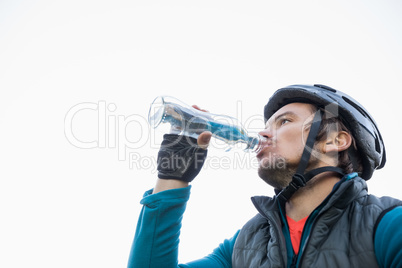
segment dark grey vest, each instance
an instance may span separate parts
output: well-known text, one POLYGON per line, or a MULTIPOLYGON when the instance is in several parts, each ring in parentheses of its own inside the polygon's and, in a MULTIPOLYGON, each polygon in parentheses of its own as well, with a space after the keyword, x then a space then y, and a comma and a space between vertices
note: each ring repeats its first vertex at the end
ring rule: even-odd
MULTIPOLYGON (((343 182, 320 211, 312 226, 309 236, 303 249, 300 263, 300 267, 340 267, 345 268, 366 267, 378 267, 374 251, 373 237, 375 224, 382 211, 396 205, 402 205, 402 201, 387 197, 378 198, 367 194, 367 186, 364 180, 359 177, 343 182)), ((250 220, 241 230, 235 243, 232 258, 232 266, 241 268, 270 267, 288 267, 285 237, 282 232, 282 224, 278 206, 275 198, 263 197, 254 197, 253 201, 260 213, 250 220)))

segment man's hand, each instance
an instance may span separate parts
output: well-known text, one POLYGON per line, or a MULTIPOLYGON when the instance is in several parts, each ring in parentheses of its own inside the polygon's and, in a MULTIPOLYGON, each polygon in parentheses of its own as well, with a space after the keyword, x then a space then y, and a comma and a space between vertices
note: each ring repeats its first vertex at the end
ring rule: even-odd
POLYGON ((197 143, 199 147, 205 150, 208 148, 210 140, 212 136, 212 133, 208 131, 205 131, 200 134, 197 140, 197 143))
POLYGON ((211 134, 205 132, 199 139, 199 147, 197 140, 191 137, 173 134, 165 134, 158 154, 157 163, 158 177, 161 179, 173 179, 190 182, 194 179, 201 169, 206 158, 208 145, 211 134))
MULTIPOLYGON (((197 176, 201 169, 205 160, 207 153, 207 149, 213 133, 206 131, 200 134, 197 140, 193 138, 171 134, 165 134, 158 156, 157 164, 158 174, 158 179, 155 187, 153 193, 171 189, 187 187, 189 182, 190 182, 197 176)), ((199 108, 198 106, 194 105, 193 107, 198 110, 206 112, 208 111, 199 108)))

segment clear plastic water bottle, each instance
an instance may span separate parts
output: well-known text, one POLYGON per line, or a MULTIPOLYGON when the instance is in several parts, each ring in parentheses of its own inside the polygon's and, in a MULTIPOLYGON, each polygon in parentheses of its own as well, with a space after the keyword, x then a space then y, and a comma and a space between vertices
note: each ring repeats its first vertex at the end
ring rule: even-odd
POLYGON ((197 138, 203 131, 210 131, 214 137, 225 142, 229 145, 228 151, 238 143, 245 145, 245 151, 252 151, 258 153, 263 147, 266 142, 265 138, 257 134, 254 136, 249 136, 244 128, 236 118, 224 115, 219 115, 200 111, 170 96, 159 96, 152 103, 149 111, 148 120, 151 126, 156 128, 163 123, 167 123, 171 125, 171 133, 197 138))

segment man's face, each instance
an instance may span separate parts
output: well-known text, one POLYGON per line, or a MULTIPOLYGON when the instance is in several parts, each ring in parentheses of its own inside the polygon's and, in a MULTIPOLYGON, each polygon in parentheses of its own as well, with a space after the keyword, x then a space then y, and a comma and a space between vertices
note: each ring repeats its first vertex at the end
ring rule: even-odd
POLYGON ((269 140, 268 144, 257 156, 259 163, 259 168, 258 172, 260 177, 274 188, 281 189, 285 187, 290 183, 292 175, 295 173, 305 146, 305 142, 309 133, 310 127, 314 114, 313 105, 302 103, 291 103, 278 110, 267 122, 265 128, 260 134, 269 140))

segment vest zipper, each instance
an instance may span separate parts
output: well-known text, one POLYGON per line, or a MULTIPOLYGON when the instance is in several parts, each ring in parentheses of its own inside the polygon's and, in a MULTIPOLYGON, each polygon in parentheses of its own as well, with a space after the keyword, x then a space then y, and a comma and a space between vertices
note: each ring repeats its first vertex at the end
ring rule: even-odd
MULTIPOLYGON (((297 267, 298 264, 300 264, 303 258, 303 251, 307 244, 310 237, 311 230, 314 230, 313 226, 314 226, 319 216, 321 216, 324 211, 322 210, 328 202, 332 196, 340 186, 341 183, 338 182, 335 186, 333 190, 331 192, 317 208, 312 212, 307 220, 303 229, 301 242, 300 244, 299 253, 297 257, 296 258, 296 263, 294 267, 297 267), (305 231, 308 232, 308 233, 305 238, 305 231), (312 219, 310 224, 308 220, 312 219), (306 231, 306 227, 310 229, 306 231)), ((343 178, 342 181, 344 180, 343 178)))
POLYGON ((290 268, 296 268, 297 266, 296 267, 297 263, 298 255, 294 254, 292 260, 292 264, 291 262, 290 268))
POLYGON ((303 255, 303 253, 304 249, 308 242, 310 235, 310 233, 313 228, 313 226, 318 216, 318 209, 314 210, 307 220, 303 229, 299 251, 298 255, 294 255, 296 256, 296 258, 292 260, 295 262, 294 267, 297 267, 301 262, 303 255))
POLYGON ((283 227, 281 229, 283 236, 284 234, 285 241, 285 245, 287 253, 287 267, 290 268, 297 267, 297 260, 299 255, 295 253, 291 241, 290 233, 288 224, 283 212, 283 210, 280 203, 278 201, 279 212, 283 223, 283 227), (285 231, 282 229, 285 228, 285 231))

